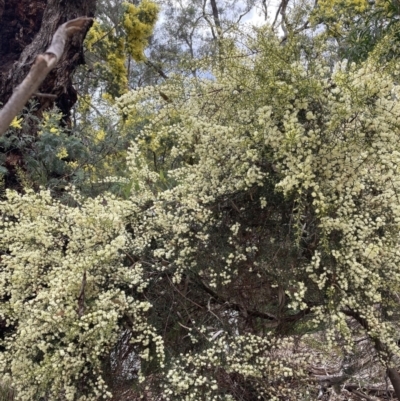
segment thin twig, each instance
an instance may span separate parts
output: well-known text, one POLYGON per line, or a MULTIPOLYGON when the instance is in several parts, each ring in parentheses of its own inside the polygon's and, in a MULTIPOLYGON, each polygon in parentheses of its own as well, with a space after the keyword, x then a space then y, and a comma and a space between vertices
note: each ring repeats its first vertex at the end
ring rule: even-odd
POLYGON ((147 65, 155 70, 162 78, 167 79, 168 79, 168 77, 160 67, 159 67, 149 60, 146 60, 145 63, 147 65))

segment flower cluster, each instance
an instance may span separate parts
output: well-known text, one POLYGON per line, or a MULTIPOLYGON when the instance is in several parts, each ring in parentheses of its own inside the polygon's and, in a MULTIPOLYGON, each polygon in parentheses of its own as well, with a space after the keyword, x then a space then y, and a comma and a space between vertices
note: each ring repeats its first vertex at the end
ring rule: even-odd
POLYGON ((0 276, 2 302, 0 308, 0 315, 8 327, 13 328, 12 335, 6 337, 1 343, 5 350, 1 355, 0 365, 3 377, 10 379, 20 399, 27 400, 46 395, 55 400, 61 393, 69 400, 94 400, 110 394, 103 377, 103 358, 109 354, 121 331, 121 321, 125 320, 137 334, 135 341, 145 348, 154 342, 158 345, 158 354, 162 360, 162 346, 152 326, 147 323, 146 315, 151 305, 146 302, 136 300, 129 292, 120 290, 125 286, 132 289, 142 285, 140 266, 126 266, 123 262, 129 239, 126 229, 125 217, 130 211, 129 204, 110 197, 79 202, 79 207, 68 207, 52 199, 49 192, 43 191, 37 194, 29 190, 24 196, 8 191, 6 200, 1 203, 2 216, 0 246, 3 251, 0 276), (85 382, 84 394, 77 384, 85 382))

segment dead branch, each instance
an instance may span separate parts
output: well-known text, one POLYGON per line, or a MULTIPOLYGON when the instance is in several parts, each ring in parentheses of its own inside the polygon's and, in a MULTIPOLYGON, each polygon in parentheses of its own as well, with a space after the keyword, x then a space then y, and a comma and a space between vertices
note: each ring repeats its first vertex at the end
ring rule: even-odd
POLYGON ((359 396, 367 401, 377 401, 377 398, 374 397, 374 398, 368 396, 362 392, 358 390, 354 390, 351 392, 359 396))
POLYGON ((60 59, 64 51, 65 45, 68 37, 77 32, 81 31, 93 19, 85 17, 81 17, 66 22, 59 27, 55 33, 49 47, 46 52, 37 56, 26 78, 15 89, 11 97, 5 105, 0 111, 0 135, 3 135, 14 118, 23 108, 29 99, 37 90, 40 85, 48 74, 55 66, 60 59))
POLYGON ((44 93, 36 92, 35 91, 33 95, 37 97, 47 98, 52 99, 56 99, 57 97, 57 95, 44 93))

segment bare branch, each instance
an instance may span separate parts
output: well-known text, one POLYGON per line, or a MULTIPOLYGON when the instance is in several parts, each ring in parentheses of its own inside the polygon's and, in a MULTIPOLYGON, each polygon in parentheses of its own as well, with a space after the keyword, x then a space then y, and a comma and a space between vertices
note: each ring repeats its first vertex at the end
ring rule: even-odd
POLYGON ((262 7, 264 15, 264 20, 267 21, 268 17, 268 8, 266 0, 262 0, 262 7))
POLYGON ((387 373, 392 384, 396 395, 399 400, 400 398, 400 376, 396 369, 392 368, 388 368, 387 371, 387 373))
POLYGON ((47 98, 52 99, 56 99, 57 97, 57 95, 44 93, 36 92, 34 92, 33 95, 37 97, 47 98))
POLYGON ((376 401, 377 399, 376 397, 372 398, 368 396, 362 392, 358 390, 354 390, 351 392, 361 397, 367 401, 376 401))
POLYGON ((280 16, 282 5, 282 1, 279 5, 279 6, 276 12, 274 20, 272 24, 272 28, 275 28, 275 26, 278 20, 279 14, 280 16))
POLYGON ((66 42, 69 36, 83 29, 92 18, 81 17, 76 19, 68 21, 60 26, 55 33, 49 47, 46 52, 37 56, 26 78, 15 89, 11 97, 5 105, 0 111, 0 135, 3 135, 16 115, 21 111, 29 99, 37 90, 40 85, 48 74, 55 66, 63 54, 66 42))
POLYGON ((239 15, 238 19, 236 20, 236 24, 239 24, 243 17, 247 15, 251 10, 252 9, 248 9, 248 10, 243 12, 243 13, 239 15))
POLYGON ((145 63, 147 65, 155 70, 162 78, 167 79, 168 79, 168 77, 161 68, 149 60, 146 60, 145 63))

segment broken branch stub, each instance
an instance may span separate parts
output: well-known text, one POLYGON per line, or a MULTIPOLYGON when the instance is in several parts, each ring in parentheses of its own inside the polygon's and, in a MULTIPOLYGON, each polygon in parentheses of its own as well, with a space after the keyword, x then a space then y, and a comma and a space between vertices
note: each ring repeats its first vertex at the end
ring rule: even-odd
POLYGON ((0 111, 0 135, 3 135, 8 128, 14 117, 18 115, 34 92, 38 89, 40 85, 48 74, 55 66, 63 54, 66 42, 69 36, 82 30, 93 18, 81 17, 66 22, 59 27, 53 36, 52 42, 46 52, 37 56, 32 66, 30 71, 24 80, 15 89, 12 95, 8 101, 0 111))

